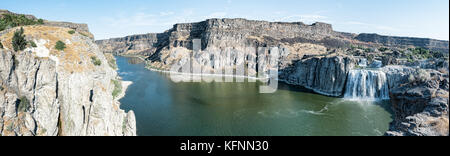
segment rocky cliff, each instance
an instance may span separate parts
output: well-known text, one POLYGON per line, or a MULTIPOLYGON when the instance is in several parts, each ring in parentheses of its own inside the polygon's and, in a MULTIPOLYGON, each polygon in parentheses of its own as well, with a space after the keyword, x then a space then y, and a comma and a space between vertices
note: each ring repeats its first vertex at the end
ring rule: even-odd
POLYGON ((367 42, 376 43, 391 47, 394 46, 406 47, 411 46, 427 48, 433 50, 439 51, 443 53, 448 53, 449 51, 449 42, 447 41, 438 40, 426 38, 422 38, 402 37, 390 36, 386 36, 375 34, 367 34, 363 33, 355 37, 355 39, 356 39, 363 42, 367 42))
POLYGON ((41 25, 34 26, 24 26, 25 40, 35 42, 34 46, 28 45, 25 50, 17 51, 12 50, 12 41, 13 35, 19 28, 12 28, 1 32, 0 41, 4 47, 0 49, 0 134, 4 136, 16 135, 21 136, 55 136, 104 135, 123 136, 136 135, 135 117, 132 111, 127 113, 120 109, 120 104, 113 94, 119 80, 116 71, 111 67, 106 58, 91 38, 87 37, 80 32, 68 33, 73 29, 69 28, 41 25), (63 50, 59 50, 54 47, 58 41, 65 43, 63 50))
POLYGON ((141 35, 137 35, 129 36, 122 38, 115 38, 107 40, 100 40, 96 41, 96 42, 102 51, 106 53, 111 53, 117 55, 141 55, 148 56, 152 54, 156 51, 157 45, 155 45, 158 41, 158 34, 143 34, 141 35))
POLYGON ((449 81, 448 72, 444 73, 431 69, 416 69, 408 67, 395 66, 386 68, 383 70, 388 71, 390 80, 390 94, 392 106, 394 113, 394 121, 391 123, 390 130, 385 134, 389 136, 449 136, 449 117, 448 113, 449 81))
POLYGON ((420 38, 385 36, 374 34, 356 34, 339 32, 333 31, 331 24, 321 23, 315 23, 311 25, 307 25, 300 22, 287 23, 285 22, 274 22, 258 21, 242 19, 208 19, 208 20, 196 23, 189 23, 177 24, 171 29, 163 33, 154 33, 130 36, 96 41, 99 46, 107 52, 119 54, 126 53, 137 54, 149 56, 165 48, 180 47, 184 47, 188 49, 192 49, 192 39, 202 39, 202 50, 211 47, 259 46, 291 43, 312 43, 324 45, 331 48, 338 47, 344 47, 352 45, 361 45, 375 47, 385 46, 390 47, 409 47, 407 46, 421 47, 448 53, 449 47, 449 41, 420 38))
MULTIPOLYGON (((323 54, 327 52, 327 48, 323 45, 334 39, 337 33, 332 30, 331 25, 323 23, 316 23, 311 25, 307 25, 302 23, 278 23, 240 19, 211 19, 202 22, 192 23, 177 24, 171 29, 163 33, 157 34, 134 35, 123 38, 118 38, 107 40, 100 40, 95 42, 106 52, 116 54, 131 55, 141 55, 145 56, 151 61, 150 68, 154 68, 164 70, 169 70, 171 66, 185 62, 184 58, 188 56, 204 69, 221 68, 233 68, 242 63, 253 69, 249 73, 257 73, 257 60, 267 56, 258 54, 258 49, 251 47, 277 47, 280 54, 283 58, 281 64, 282 68, 286 67, 292 63, 291 61, 300 58, 304 55, 309 54, 323 54), (201 39, 200 53, 194 53, 193 44, 193 39, 201 39), (226 58, 233 61, 224 61, 226 58)), ((268 54, 268 50, 262 53, 268 54)))
POLYGON ((316 92, 324 95, 333 96, 342 96, 344 91, 349 71, 353 69, 357 63, 356 59, 346 56, 341 56, 332 56, 316 57, 308 58, 298 61, 293 68, 288 71, 285 71, 280 77, 280 79, 289 84, 298 85, 311 89, 316 92))

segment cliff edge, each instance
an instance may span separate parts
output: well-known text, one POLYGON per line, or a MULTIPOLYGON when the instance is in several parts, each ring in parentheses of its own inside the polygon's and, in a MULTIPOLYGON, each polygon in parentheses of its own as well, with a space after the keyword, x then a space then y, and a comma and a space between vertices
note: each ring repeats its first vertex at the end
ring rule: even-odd
POLYGON ((105 136, 129 136, 136 135, 135 114, 131 111, 127 113, 120 109, 120 104, 114 93, 117 89, 121 82, 116 72, 92 39, 71 28, 45 25, 32 25, 10 28, 1 32, 0 37, 0 76, 0 135, 5 136, 90 136, 96 135, 105 136), (20 32, 23 27, 23 34, 28 44, 23 50, 15 50, 13 44, 15 33, 20 32))

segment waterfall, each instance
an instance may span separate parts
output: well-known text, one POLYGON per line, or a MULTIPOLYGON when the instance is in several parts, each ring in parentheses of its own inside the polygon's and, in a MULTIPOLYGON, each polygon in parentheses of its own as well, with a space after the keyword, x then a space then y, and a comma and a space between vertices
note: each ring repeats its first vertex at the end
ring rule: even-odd
POLYGON ((347 83, 344 98, 348 99, 359 100, 370 100, 385 99, 389 99, 389 90, 387 82, 386 74, 381 71, 367 70, 351 70, 348 75, 347 83))

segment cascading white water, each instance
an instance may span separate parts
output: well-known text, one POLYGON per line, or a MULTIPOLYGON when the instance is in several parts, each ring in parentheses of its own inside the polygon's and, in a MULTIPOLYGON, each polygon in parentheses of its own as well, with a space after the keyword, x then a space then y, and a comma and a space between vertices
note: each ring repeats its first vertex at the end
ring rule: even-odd
POLYGON ((383 71, 365 70, 351 70, 349 73, 346 86, 346 90, 343 98, 355 100, 370 100, 385 99, 389 99, 389 90, 386 75, 383 71))

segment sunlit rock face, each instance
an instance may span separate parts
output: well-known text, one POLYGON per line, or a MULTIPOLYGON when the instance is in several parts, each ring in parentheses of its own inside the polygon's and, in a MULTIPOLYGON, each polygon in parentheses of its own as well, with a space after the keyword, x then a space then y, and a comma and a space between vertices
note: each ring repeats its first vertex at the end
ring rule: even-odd
POLYGON ((0 36, 0 40, 6 48, 0 50, 0 132, 1 136, 14 135, 26 135, 51 136, 60 135, 64 136, 95 135, 111 135, 115 136, 130 135, 136 135, 135 119, 133 111, 127 113, 120 109, 120 103, 112 95, 115 86, 112 82, 118 79, 117 73, 109 64, 106 58, 96 45, 91 38, 77 32, 73 34, 67 32, 73 29, 51 26, 24 26, 24 33, 27 40, 36 42, 36 47, 30 47, 22 51, 12 51, 11 39, 14 33, 18 28, 9 29, 0 36), (63 41, 67 47, 63 50, 55 50, 56 41, 63 41), (102 63, 94 64, 94 59, 102 63))

